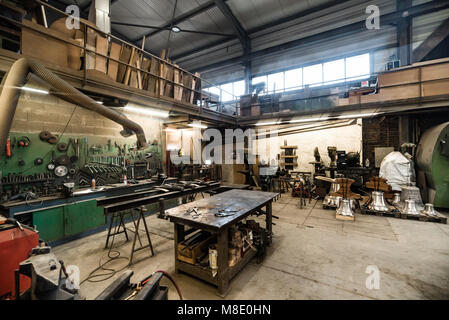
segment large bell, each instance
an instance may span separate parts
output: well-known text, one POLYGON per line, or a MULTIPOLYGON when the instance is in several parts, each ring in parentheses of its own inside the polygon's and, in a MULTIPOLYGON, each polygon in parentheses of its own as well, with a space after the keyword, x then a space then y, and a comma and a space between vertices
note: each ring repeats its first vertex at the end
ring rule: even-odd
POLYGON ((336 211, 337 215, 349 216, 353 216, 351 201, 348 199, 342 199, 340 203, 340 205, 336 211))
POLYGON ((426 203, 424 208, 425 209, 420 212, 427 215, 439 216, 439 213, 434 209, 434 205, 430 203, 426 203))
POLYGON ((405 205, 402 212, 403 214, 416 215, 420 215, 420 214, 416 208, 415 200, 411 199, 407 200, 405 200, 405 205))
POLYGON ((402 186, 401 189, 401 202, 402 206, 405 206, 405 200, 414 200, 415 202, 415 206, 420 210, 424 208, 424 204, 423 204, 419 188, 415 186, 402 186))
POLYGON ((384 193, 381 191, 372 191, 371 201, 368 206, 368 209, 372 211, 381 212, 387 212, 389 211, 389 207, 387 205, 384 197, 384 193))

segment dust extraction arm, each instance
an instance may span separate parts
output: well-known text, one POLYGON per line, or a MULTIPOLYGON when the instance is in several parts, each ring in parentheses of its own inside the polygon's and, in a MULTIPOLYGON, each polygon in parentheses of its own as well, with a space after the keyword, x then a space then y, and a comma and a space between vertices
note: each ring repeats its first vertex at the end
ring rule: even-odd
POLYGON ((22 87, 25 83, 29 72, 31 72, 48 83, 51 87, 51 92, 64 100, 95 112, 123 126, 122 135, 125 135, 131 131, 135 133, 137 138, 137 147, 141 149, 147 146, 144 132, 141 126, 125 117, 125 116, 114 110, 97 103, 93 99, 82 93, 47 69, 47 68, 37 61, 27 58, 22 58, 13 63, 9 71, 2 80, 0 90, 0 156, 4 153, 6 140, 9 133, 22 87))

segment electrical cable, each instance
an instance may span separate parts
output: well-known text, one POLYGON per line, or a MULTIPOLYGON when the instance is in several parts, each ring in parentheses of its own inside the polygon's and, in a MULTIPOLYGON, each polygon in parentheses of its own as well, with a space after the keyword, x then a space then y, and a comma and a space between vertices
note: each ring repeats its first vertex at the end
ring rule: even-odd
POLYGON ((171 281, 175 287, 179 296, 180 300, 183 300, 182 294, 179 287, 175 281, 168 272, 167 272, 163 270, 158 270, 154 272, 149 276, 143 279, 140 283, 140 284, 142 287, 148 283, 148 282, 155 273, 161 273, 171 281))
POLYGON ((100 258, 99 262, 99 266, 90 272, 86 278, 80 282, 80 285, 87 281, 90 282, 101 282, 109 279, 113 277, 117 273, 127 268, 129 264, 126 264, 123 268, 117 269, 109 268, 105 268, 105 265, 117 260, 121 259, 125 259, 129 261, 128 257, 120 257, 120 251, 112 249, 114 244, 115 236, 120 226, 120 223, 115 226, 114 233, 112 237, 111 245, 107 254, 109 259, 103 263, 101 263, 103 257, 100 258), (108 271, 100 274, 94 274, 101 270, 108 271), (98 280, 91 280, 99 277, 105 277, 98 280), (111 255, 115 252, 115 256, 111 255))

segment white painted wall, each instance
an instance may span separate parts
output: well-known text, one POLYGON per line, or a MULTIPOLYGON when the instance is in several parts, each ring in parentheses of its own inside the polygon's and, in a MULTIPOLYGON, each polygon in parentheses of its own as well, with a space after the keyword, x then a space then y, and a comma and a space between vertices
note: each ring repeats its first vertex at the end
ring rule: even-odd
MULTIPOLYGON (((356 124, 339 127, 292 134, 269 139, 270 153, 270 159, 276 159, 276 155, 282 151, 278 147, 283 145, 285 139, 288 145, 298 146, 296 153, 299 156, 297 160, 299 166, 294 169, 296 171, 309 171, 314 172, 314 166, 308 163, 315 161, 313 152, 315 147, 318 147, 322 159, 327 167, 330 162, 327 151, 327 146, 336 146, 338 150, 343 150, 347 152, 361 152, 362 146, 362 123, 360 118, 356 124)), ((266 160, 266 157, 261 157, 259 161, 266 160)))

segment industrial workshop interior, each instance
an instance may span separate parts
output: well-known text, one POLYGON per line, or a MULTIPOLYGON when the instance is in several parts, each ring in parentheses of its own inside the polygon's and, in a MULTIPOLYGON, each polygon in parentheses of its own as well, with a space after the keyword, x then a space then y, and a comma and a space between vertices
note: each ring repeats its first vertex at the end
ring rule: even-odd
POLYGON ((449 300, 449 30, 449 1, 433 0, 0 0, 0 300, 172 300, 195 300, 165 311, 200 317, 235 315, 273 315, 272 303, 293 300, 449 300), (202 307, 201 301, 220 304, 214 308, 202 307))

